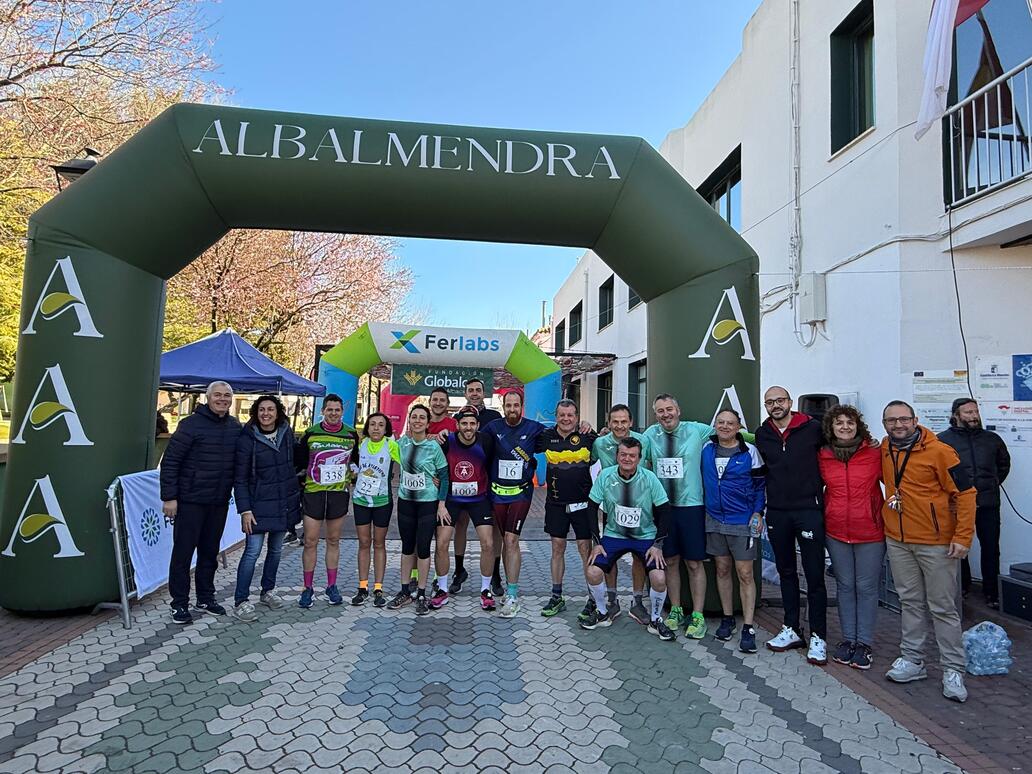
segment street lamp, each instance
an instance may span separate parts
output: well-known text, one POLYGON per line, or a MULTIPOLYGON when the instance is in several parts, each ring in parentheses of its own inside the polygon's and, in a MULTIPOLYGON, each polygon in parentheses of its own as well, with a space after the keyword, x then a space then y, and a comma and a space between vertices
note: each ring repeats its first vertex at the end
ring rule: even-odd
POLYGON ((62 180, 69 183, 74 182, 97 164, 102 156, 100 152, 87 146, 83 151, 85 157, 70 159, 61 164, 51 165, 57 180, 59 191, 63 190, 62 180))

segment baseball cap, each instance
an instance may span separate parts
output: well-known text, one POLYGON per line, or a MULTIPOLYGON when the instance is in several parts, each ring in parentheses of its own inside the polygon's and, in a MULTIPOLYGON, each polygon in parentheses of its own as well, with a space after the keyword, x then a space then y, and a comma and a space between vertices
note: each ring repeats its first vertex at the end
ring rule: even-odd
POLYGON ((475 407, 468 405, 458 410, 452 418, 457 422, 464 418, 469 417, 475 418, 479 421, 479 413, 475 407))

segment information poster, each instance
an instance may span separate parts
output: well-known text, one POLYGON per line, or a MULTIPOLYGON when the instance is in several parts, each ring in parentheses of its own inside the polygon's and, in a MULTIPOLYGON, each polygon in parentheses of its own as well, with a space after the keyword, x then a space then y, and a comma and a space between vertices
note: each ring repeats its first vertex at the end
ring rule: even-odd
POLYGON ((966 370, 930 370, 913 372, 913 406, 921 424, 936 433, 941 432, 949 427, 949 421, 953 401, 957 398, 970 396, 966 370))
POLYGON ((1015 401, 997 402, 981 401, 980 408, 983 425, 986 429, 994 431, 1002 438, 1009 448, 1021 447, 1032 448, 1032 401, 1015 401))
POLYGON ((1014 399, 1013 374, 1012 362, 1013 356, 1009 355, 985 356, 977 358, 973 383, 975 394, 980 400, 991 401, 1010 401, 1014 399))

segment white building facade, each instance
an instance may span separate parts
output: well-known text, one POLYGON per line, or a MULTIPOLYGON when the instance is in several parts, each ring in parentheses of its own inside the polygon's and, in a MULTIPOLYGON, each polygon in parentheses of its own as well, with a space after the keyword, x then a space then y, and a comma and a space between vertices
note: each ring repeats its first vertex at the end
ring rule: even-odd
MULTIPOLYGON (((922 65, 931 1, 862 0, 765 0, 744 29, 742 51, 688 123, 668 135, 660 149, 665 158, 742 233, 760 257, 762 385, 783 384, 792 394, 831 393, 863 410, 874 434, 881 438, 880 410, 892 398, 914 402, 932 425, 951 395, 966 391, 965 370, 987 415, 1000 408, 1003 392, 983 391, 976 371, 993 357, 1032 352, 1032 12, 1028 0, 989 0, 957 27, 950 117, 917 140, 914 132, 924 79, 922 65)), ((578 386, 583 416, 593 423, 608 402, 631 402, 640 425, 648 391, 635 376, 647 374, 645 303, 633 305, 633 292, 617 277, 610 296, 604 287, 613 272, 591 252, 584 255, 553 299, 553 346, 567 350, 612 353, 618 357, 611 371, 583 376, 578 386), (580 338, 572 339, 569 331, 580 304, 580 338)), ((1015 465, 1006 489, 1020 512, 1032 520, 1032 447, 1016 441, 1011 449, 1015 465)), ((1001 568, 1032 557, 1032 528, 1004 504, 1001 568)), ((754 427, 763 416, 758 401, 744 405, 747 425, 754 427)))

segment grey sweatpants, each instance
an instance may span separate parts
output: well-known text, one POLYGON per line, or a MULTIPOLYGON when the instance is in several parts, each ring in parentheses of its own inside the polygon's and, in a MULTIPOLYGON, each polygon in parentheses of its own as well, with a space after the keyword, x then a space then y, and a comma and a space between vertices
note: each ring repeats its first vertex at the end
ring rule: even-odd
POLYGON ((901 656, 912 663, 921 664, 925 663, 925 647, 929 628, 928 619, 930 615, 941 658, 943 668, 956 670, 962 674, 966 671, 966 656, 963 644, 961 621, 957 606, 957 592, 959 584, 960 560, 947 558, 948 546, 905 543, 886 538, 887 552, 895 586, 902 607, 901 620, 902 631, 901 656))
POLYGON ((878 603, 879 585, 885 552, 885 542, 857 543, 853 544, 842 542, 828 536, 826 540, 826 547, 831 557, 835 576, 839 616, 843 639, 850 642, 858 642, 873 647, 878 603))

